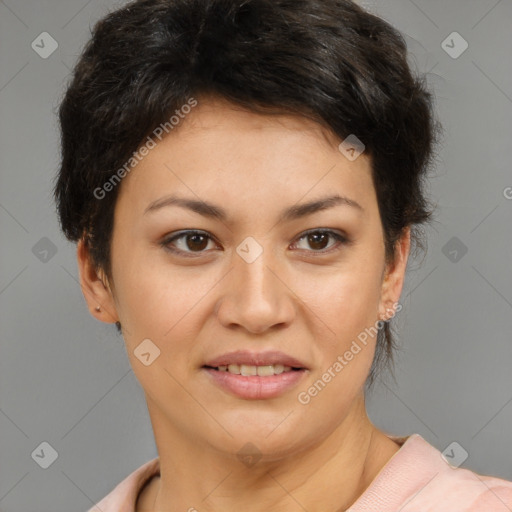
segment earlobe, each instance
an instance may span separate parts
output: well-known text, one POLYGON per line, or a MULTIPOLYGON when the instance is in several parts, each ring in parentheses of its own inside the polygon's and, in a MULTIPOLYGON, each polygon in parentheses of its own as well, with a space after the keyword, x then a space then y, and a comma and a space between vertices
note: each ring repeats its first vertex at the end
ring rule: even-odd
POLYGON ((79 280, 82 292, 92 315, 99 320, 108 323, 115 323, 118 319, 112 293, 103 272, 96 269, 93 264, 87 244, 83 238, 77 243, 77 260, 79 272, 79 280))
POLYGON ((387 320, 394 314, 395 306, 398 302, 402 291, 405 275, 410 248, 410 227, 406 227, 395 246, 395 254, 394 261, 390 263, 386 269, 384 278, 382 283, 381 300, 379 306, 379 318, 383 320, 387 320))

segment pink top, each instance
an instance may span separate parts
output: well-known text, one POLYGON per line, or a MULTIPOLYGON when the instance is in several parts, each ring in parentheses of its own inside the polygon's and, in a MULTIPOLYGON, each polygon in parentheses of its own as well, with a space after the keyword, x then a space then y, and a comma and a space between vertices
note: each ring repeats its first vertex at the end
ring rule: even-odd
MULTIPOLYGON (((364 492, 346 512, 512 512, 512 482, 491 476, 483 476, 466 469, 455 467, 446 462, 441 453, 418 434, 413 434, 407 437, 387 436, 401 444, 401 448, 393 455, 364 492)), ((141 466, 127 477, 109 494, 87 512, 135 512, 135 506, 139 493, 147 482, 154 476, 159 474, 159 458, 155 458, 141 466)))

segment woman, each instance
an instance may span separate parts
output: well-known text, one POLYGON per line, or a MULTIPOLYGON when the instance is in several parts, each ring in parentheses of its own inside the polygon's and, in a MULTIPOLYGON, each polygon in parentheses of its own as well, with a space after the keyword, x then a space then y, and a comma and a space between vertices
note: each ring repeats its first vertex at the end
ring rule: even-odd
POLYGON ((429 92, 408 67, 404 40, 391 26, 349 1, 281 0, 142 0, 126 5, 97 23, 61 105, 62 166, 54 189, 64 235, 76 242, 81 286, 91 312, 99 321, 115 323, 124 338, 132 367, 144 390, 159 456, 136 470, 91 510, 98 511, 253 511, 505 511, 512 507, 512 482, 454 467, 418 434, 402 437, 388 435, 373 425, 366 414, 364 394, 392 355, 391 318, 402 308, 399 301, 411 244, 421 245, 420 227, 432 214, 422 188, 432 157, 437 130, 429 92))

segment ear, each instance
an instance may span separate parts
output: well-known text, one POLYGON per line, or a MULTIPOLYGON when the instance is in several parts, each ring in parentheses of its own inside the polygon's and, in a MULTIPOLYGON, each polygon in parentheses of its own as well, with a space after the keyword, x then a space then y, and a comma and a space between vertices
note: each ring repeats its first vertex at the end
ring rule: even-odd
POLYGON ((393 316, 395 309, 394 304, 398 303, 401 293, 404 281, 406 268, 410 249, 410 226, 404 229, 400 238, 395 245, 395 249, 394 260, 387 265, 384 274, 381 291, 381 299, 379 305, 379 319, 385 320, 393 316))
POLYGON ((97 319, 106 323, 115 323, 118 319, 114 298, 107 280, 103 272, 98 272, 94 267, 87 244, 82 236, 77 245, 77 258, 81 289, 88 306, 90 313, 97 319), (99 306, 100 310, 96 310, 99 306))

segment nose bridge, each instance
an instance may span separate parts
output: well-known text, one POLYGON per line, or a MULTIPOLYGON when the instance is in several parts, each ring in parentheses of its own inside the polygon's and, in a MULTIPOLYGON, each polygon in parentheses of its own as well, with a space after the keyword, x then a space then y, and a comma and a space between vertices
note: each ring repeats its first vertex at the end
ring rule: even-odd
POLYGON ((241 288, 237 287, 243 297, 246 295, 249 299, 258 300, 262 299, 267 301, 272 300, 272 291, 274 283, 270 282, 276 278, 269 269, 273 267, 271 260, 268 250, 263 252, 252 261, 248 261, 241 257, 237 257, 238 260, 235 264, 235 275, 241 288))
POLYGON ((238 246, 236 251, 233 255, 233 267, 231 273, 231 282, 226 293, 221 300, 221 304, 218 310, 219 319, 226 325, 238 324, 252 332, 261 332, 275 325, 290 322, 293 316, 294 310, 289 291, 277 274, 279 266, 273 251, 252 239, 246 240, 238 246))

